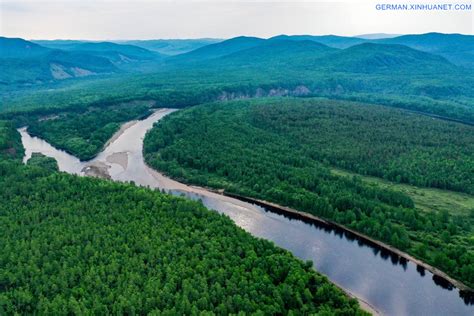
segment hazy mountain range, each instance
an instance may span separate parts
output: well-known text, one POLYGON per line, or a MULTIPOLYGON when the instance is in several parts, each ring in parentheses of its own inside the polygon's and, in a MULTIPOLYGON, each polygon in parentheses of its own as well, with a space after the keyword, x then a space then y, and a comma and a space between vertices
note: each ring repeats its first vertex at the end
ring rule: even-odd
POLYGON ((448 72, 474 68, 474 36, 455 34, 428 33, 419 35, 407 35, 391 37, 387 35, 366 35, 358 37, 296 35, 292 36, 281 35, 266 39, 251 37, 238 37, 226 40, 213 39, 128 41, 116 43, 64 40, 42 41, 28 41, 17 38, 0 38, 0 83, 5 84, 31 84, 55 81, 72 78, 128 72, 149 72, 180 68, 192 67, 257 68, 261 71, 279 67, 295 70, 305 68, 311 68, 323 71, 365 73, 398 71, 416 73, 448 72))

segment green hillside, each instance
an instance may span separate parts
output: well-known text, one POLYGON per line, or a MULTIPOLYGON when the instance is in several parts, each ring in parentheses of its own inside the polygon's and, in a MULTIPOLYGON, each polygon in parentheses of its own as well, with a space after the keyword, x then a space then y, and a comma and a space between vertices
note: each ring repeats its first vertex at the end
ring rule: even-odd
POLYGON ((320 61, 323 68, 326 65, 336 71, 343 72, 363 73, 386 72, 402 72, 414 74, 425 73, 439 73, 446 74, 452 72, 460 71, 457 67, 450 63, 442 57, 420 51, 401 45, 391 45, 367 43, 363 43, 343 50, 326 57, 325 60, 320 61))
POLYGON ((34 57, 48 53, 50 49, 22 39, 20 38, 10 38, 0 37, 0 58, 23 58, 34 57))
POLYGON ((76 52, 69 52, 51 49, 20 39, 0 38, 0 83, 4 85, 17 84, 34 84, 79 77, 86 77, 92 75, 106 73, 112 73, 118 71, 108 59, 102 57, 84 53, 76 52))
POLYGON ((217 43, 204 46, 193 51, 175 56, 169 59, 172 62, 180 62, 178 63, 186 62, 201 61, 205 60, 212 59, 224 56, 243 50, 255 47, 265 42, 265 40, 260 38, 253 37, 249 37, 241 36, 242 37, 237 37, 217 43))
POLYGON ((375 39, 355 37, 350 37, 330 35, 315 36, 309 35, 279 35, 271 39, 284 39, 298 41, 308 40, 321 43, 331 47, 344 49, 356 45, 364 43, 396 44, 406 46, 414 49, 444 57, 451 62, 457 65, 470 68, 474 67, 474 36, 461 34, 432 33, 416 34, 397 36, 387 38, 375 39))
POLYGON ((201 61, 201 66, 206 67, 210 63, 215 67, 225 67, 229 69, 237 68, 244 65, 248 67, 269 70, 276 66, 285 67, 284 71, 298 70, 303 69, 307 72, 321 72, 354 73, 389 73, 432 74, 439 74, 460 73, 461 69, 452 64, 442 57, 420 51, 401 45, 396 45, 365 43, 357 45, 341 50, 335 49, 319 43, 307 40, 268 40, 257 46, 231 53, 209 61, 205 60, 201 61))
MULTIPOLYGON (((286 40, 240 37, 210 45, 186 54, 166 59, 156 72, 141 75, 121 73, 111 77, 85 80, 61 85, 47 85, 33 89, 16 91, 7 84, 0 88, 4 102, 0 106, 0 111, 7 111, 2 117, 13 118, 21 124, 28 123, 37 134, 57 146, 83 158, 89 158, 96 154, 119 122, 109 113, 115 113, 114 107, 135 101, 148 101, 155 107, 184 107, 212 101, 248 98, 297 96, 302 97, 314 96, 391 106, 451 120, 463 121, 467 124, 474 124, 474 87, 470 82, 474 74, 451 63, 442 57, 400 45, 364 43, 344 49, 336 49, 308 40, 286 40), (68 118, 61 122, 36 121, 43 116, 58 113, 68 118), (96 121, 87 118, 88 124, 78 124, 79 120, 89 117, 91 112, 96 121)), ((28 72, 51 73, 47 63, 30 63, 19 67, 10 67, 14 72, 4 71, 5 75, 28 77, 28 72)), ((64 52, 59 56, 67 56, 80 53, 64 52)), ((79 59, 83 64, 89 63, 85 56, 79 59)), ((134 63, 130 63, 131 67, 140 68, 134 63)))
POLYGON ((474 67, 474 35, 431 33, 426 34, 414 35, 406 35, 388 39, 382 39, 377 41, 384 43, 405 45, 415 49, 439 55, 458 65, 469 67, 474 67))
POLYGON ((275 41, 266 41, 262 44, 257 46, 232 53, 211 62, 215 65, 225 64, 229 67, 247 65, 245 66, 260 68, 264 66, 268 67, 283 66, 291 67, 307 65, 320 57, 328 55, 336 50, 324 45, 315 42, 305 41, 273 40, 275 41))

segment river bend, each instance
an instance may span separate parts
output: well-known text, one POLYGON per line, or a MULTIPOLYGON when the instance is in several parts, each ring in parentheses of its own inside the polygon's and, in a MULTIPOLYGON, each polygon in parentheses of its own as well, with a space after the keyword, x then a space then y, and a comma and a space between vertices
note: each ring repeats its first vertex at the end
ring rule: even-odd
POLYGON ((81 175, 93 171, 105 172, 112 179, 118 181, 132 181, 138 185, 147 186, 201 201, 207 207, 229 216, 236 224, 253 235, 273 241, 278 246, 288 250, 303 260, 311 260, 318 271, 328 276, 331 281, 385 315, 474 315, 474 304, 461 295, 460 291, 439 279, 431 273, 406 260, 401 260, 396 256, 339 231, 293 219, 267 211, 263 208, 243 201, 177 182, 150 168, 144 163, 142 151, 144 136, 151 127, 163 117, 175 111, 174 109, 160 109, 143 121, 129 122, 116 134, 103 151, 92 161, 82 162, 75 157, 55 148, 42 139, 30 136, 25 128, 19 129, 25 149, 24 161, 27 161, 34 151, 56 159, 61 171, 81 175))

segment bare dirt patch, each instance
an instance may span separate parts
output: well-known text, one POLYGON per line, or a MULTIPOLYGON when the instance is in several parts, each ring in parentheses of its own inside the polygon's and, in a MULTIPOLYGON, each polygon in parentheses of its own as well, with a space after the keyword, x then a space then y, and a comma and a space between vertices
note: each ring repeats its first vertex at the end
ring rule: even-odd
POLYGON ((89 165, 85 166, 82 170, 86 176, 93 177, 108 179, 111 179, 111 177, 108 171, 108 169, 111 167, 106 164, 97 160, 89 165))
POLYGON ((113 153, 113 154, 106 157, 106 161, 110 163, 115 163, 120 165, 123 169, 127 169, 128 163, 128 153, 126 152, 119 152, 117 153, 113 153))

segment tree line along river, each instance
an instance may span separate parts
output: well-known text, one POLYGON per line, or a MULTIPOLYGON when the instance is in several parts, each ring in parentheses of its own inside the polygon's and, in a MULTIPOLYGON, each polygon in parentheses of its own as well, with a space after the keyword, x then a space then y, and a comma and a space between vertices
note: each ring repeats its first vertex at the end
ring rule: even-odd
POLYGON ((132 181, 138 185, 163 190, 169 193, 201 201, 207 207, 228 216, 239 226, 254 236, 267 239, 304 260, 312 260, 315 269, 324 274, 333 282, 360 301, 363 306, 374 313, 389 315, 474 315, 473 297, 469 294, 461 292, 451 284, 414 263, 338 228, 286 216, 257 205, 201 188, 186 185, 169 178, 147 166, 144 161, 142 152, 144 135, 157 121, 176 110, 172 109, 161 109, 144 120, 127 123, 112 139, 101 153, 91 161, 83 162, 71 155, 55 148, 45 141, 29 135, 26 128, 19 129, 25 149, 24 161, 27 161, 33 152, 39 152, 47 156, 55 158, 61 171, 79 175, 92 174, 118 181, 132 181))

